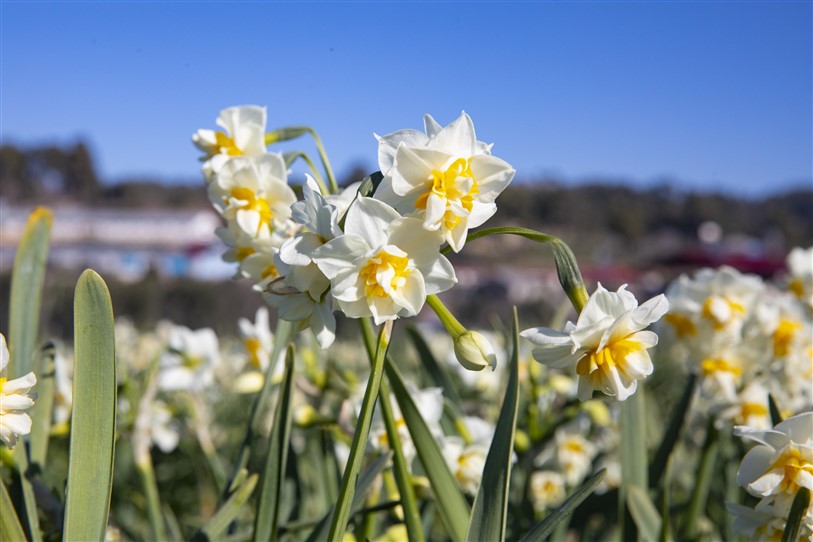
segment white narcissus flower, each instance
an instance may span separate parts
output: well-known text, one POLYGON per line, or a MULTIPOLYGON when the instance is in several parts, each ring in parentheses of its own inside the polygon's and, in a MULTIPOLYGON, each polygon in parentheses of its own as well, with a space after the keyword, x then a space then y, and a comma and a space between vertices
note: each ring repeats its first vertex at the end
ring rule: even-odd
MULTIPOLYGON (((7 377, 0 377, 0 438, 11 450, 16 445, 18 438, 31 432, 32 420, 26 411, 33 407, 36 394, 30 391, 37 381, 33 371, 21 377, 9 381, 7 377)), ((9 361, 9 353, 4 335, 0 334, 0 374, 4 371, 9 361)))
POLYGON ((255 323, 243 317, 238 320, 238 326, 239 334, 245 350, 248 355, 250 366, 255 370, 260 370, 264 371, 268 366, 272 352, 274 340, 273 335, 270 329, 269 318, 269 314, 266 308, 262 307, 257 310, 255 317, 255 323))
POLYGON ((787 260, 787 265, 791 280, 788 286, 790 291, 800 300, 810 308, 813 308, 813 247, 805 249, 796 246, 788 255, 787 260))
POLYGON ((531 476, 530 483, 530 493, 534 508, 537 514, 541 514, 548 509, 556 507, 564 501, 566 497, 565 479, 559 472, 548 470, 534 472, 531 476))
POLYGON ((265 139, 265 134, 267 114, 265 107, 250 105, 232 107, 222 110, 216 121, 217 125, 224 129, 226 133, 205 129, 198 130, 192 137, 193 143, 206 154, 207 159, 202 169, 208 181, 214 176, 231 157, 240 156, 256 156, 266 152, 265 139))
POLYGON ((416 315, 423 306, 427 295, 440 293, 452 287, 457 282, 451 263, 438 251, 441 242, 440 233, 422 229, 420 219, 402 217, 388 205, 380 201, 364 197, 357 200, 347 211, 344 234, 330 241, 313 252, 312 258, 331 283, 332 296, 346 316, 353 318, 372 316, 377 325, 396 318, 416 315))
POLYGON ((578 397, 582 400, 590 399, 593 390, 598 390, 624 401, 636 391, 638 382, 653 372, 653 366, 647 350, 657 344, 658 338, 655 332, 643 330, 662 317, 668 310, 669 304, 664 295, 660 295, 639 306, 635 297, 622 286, 615 292, 609 292, 599 284, 596 291, 588 300, 576 323, 568 322, 563 332, 541 327, 524 330, 521 335, 537 346, 531 354, 538 361, 553 368, 574 369, 579 377, 578 397))
POLYGON ((379 138, 379 167, 385 176, 375 195, 405 214, 417 213, 426 229, 438 230, 456 253, 464 246, 468 230, 480 226, 496 212, 495 200, 513 179, 515 171, 507 162, 490 154, 490 145, 477 141, 472 121, 465 113, 446 127, 441 128, 430 116, 426 115, 426 134, 411 130, 401 130, 379 138))
POLYGON ((287 182, 287 171, 284 160, 281 155, 272 153, 253 158, 235 158, 226 163, 207 189, 210 201, 227 220, 234 220, 240 228, 251 236, 260 237, 269 236, 278 230, 288 231, 290 227, 291 206, 296 200, 296 196, 287 182))
POLYGON ((813 412, 806 412, 786 419, 769 430, 760 430, 745 426, 735 426, 734 434, 759 443, 745 454, 738 472, 738 483, 754 496, 761 497, 784 495, 792 497, 801 486, 813 491, 813 412))
POLYGON ((173 326, 169 332, 168 345, 168 350, 162 355, 159 366, 158 384, 160 389, 170 391, 197 391, 209 386, 214 381, 214 369, 220 360, 218 339, 214 331, 210 327, 194 331, 184 326, 173 326))
POLYGON ((333 303, 328 293, 331 283, 313 260, 314 252, 327 242, 342 234, 338 224, 338 209, 323 198, 314 179, 308 175, 306 184, 303 188, 304 199, 292 205, 292 219, 303 228, 293 237, 285 241, 275 259, 275 263, 281 278, 271 284, 264 295, 266 301, 277 309, 281 318, 298 323, 300 328, 310 327, 322 348, 328 348, 335 339, 335 319, 333 315, 333 303))

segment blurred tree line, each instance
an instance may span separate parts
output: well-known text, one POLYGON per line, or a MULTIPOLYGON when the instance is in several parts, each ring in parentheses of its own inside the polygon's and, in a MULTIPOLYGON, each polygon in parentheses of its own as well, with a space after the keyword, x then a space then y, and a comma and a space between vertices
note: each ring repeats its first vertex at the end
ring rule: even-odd
MULTIPOLYGON (((521 224, 531 228, 561 227, 567 229, 609 232, 631 240, 638 240, 658 230, 669 229, 694 238, 700 224, 707 221, 716 221, 724 231, 759 236, 769 229, 779 231, 789 246, 813 245, 813 187, 774 194, 761 199, 747 199, 725 194, 706 192, 686 192, 667 185, 638 189, 623 185, 594 183, 575 186, 566 186, 547 180, 543 182, 515 183, 499 197, 500 211, 489 224, 521 224)), ((205 191, 197 179, 181 184, 165 184, 153 179, 133 179, 108 185, 99 181, 88 146, 80 141, 71 146, 47 146, 23 149, 10 145, 0 146, 0 195, 9 202, 48 204, 54 200, 108 206, 156 208, 208 207, 205 191)), ((366 170, 357 166, 346 174, 342 180, 345 185, 363 178, 366 170)))

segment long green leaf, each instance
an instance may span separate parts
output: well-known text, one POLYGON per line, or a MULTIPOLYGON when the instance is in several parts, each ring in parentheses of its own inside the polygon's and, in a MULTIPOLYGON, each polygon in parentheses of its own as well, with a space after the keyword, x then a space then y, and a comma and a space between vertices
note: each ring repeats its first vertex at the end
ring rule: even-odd
POLYGON ((645 431, 645 399, 643 387, 639 387, 636 393, 621 403, 619 422, 621 435, 620 442, 621 469, 622 477, 619 502, 619 524, 622 528, 623 537, 628 540, 633 540, 637 538, 634 533, 635 525, 628 516, 626 507, 627 497, 627 488, 634 486, 642 488, 648 487, 648 476, 645 431))
POLYGON ((465 540, 469 517, 469 509, 465 499, 446 463, 436 441, 409 392, 400 373, 389 357, 385 367, 393 393, 397 400, 404 420, 414 443, 419 458, 432 487, 441 518, 452 540, 459 542, 465 540))
POLYGON ((192 542, 219 540, 222 534, 228 527, 251 496, 256 486, 259 479, 259 474, 253 474, 236 486, 238 488, 232 493, 228 500, 224 503, 213 517, 197 532, 192 537, 192 542))
MULTIPOLYGON (((351 509, 351 515, 360 510, 369 492, 372 488, 374 482, 390 461, 392 454, 389 452, 376 457, 360 474, 353 499, 351 509)), ((335 507, 332 507, 318 523, 307 539, 307 542, 315 542, 327 540, 330 526, 335 507)))
POLYGON ((6 489, 5 484, 0 481, 0 540, 11 542, 24 541, 26 538, 10 497, 6 489))
POLYGON ((782 542, 794 542, 798 539, 802 524, 802 520, 806 513, 809 507, 811 499, 811 493, 809 489, 801 487, 798 491, 792 503, 789 513, 787 522, 783 533, 782 542))
POLYGON ((376 351, 373 361, 371 372, 361 407, 346 467, 343 475, 339 497, 331 521, 328 539, 332 541, 343 538, 349 520, 353 497, 367 442, 375 404, 378 396, 387 352, 390 342, 393 323, 390 319, 382 325, 379 333, 376 351))
POLYGON ((710 419, 707 425, 707 431, 701 455, 698 471, 695 477, 693 492, 689 504, 684 527, 685 531, 684 536, 689 539, 695 539, 698 533, 700 516, 704 514, 714 472, 714 465, 717 458, 719 446, 718 432, 714 426, 714 420, 710 419))
POLYGON ((644 540, 658 540, 661 529, 661 518, 657 509, 643 489, 634 485, 627 488, 627 505, 640 534, 644 540))
POLYGON ((697 375, 689 374, 683 393, 675 405, 667 428, 664 432, 661 442, 649 470, 649 483, 651 488, 656 487, 659 483, 665 468, 668 460, 677 441, 692 399, 694 392, 697 375))
POLYGON ((11 281, 8 348, 10 352, 10 360, 6 369, 9 379, 17 378, 32 371, 34 362, 34 353, 38 334, 41 303, 52 221, 52 212, 43 206, 33 211, 29 218, 15 257, 11 281))
POLYGON ((35 373, 37 377, 37 399, 31 411, 32 429, 29 436, 31 461, 32 466, 40 471, 44 470, 47 454, 51 426, 55 384, 55 369, 54 360, 56 351, 53 343, 49 342, 38 353, 35 365, 35 373))
POLYGON ((108 290, 102 278, 92 270, 85 270, 78 280, 74 297, 75 356, 70 447, 64 527, 64 541, 79 541, 103 540, 107 526, 111 492, 115 446, 116 388, 114 329, 112 305, 108 290))
POLYGON ((549 536, 560 522, 575 510, 575 508, 589 496, 602 480, 606 474, 606 469, 601 469, 584 483, 555 510, 538 523, 520 539, 520 542, 541 542, 549 536))
POLYGON ((275 539, 280 520, 280 509, 291 430, 294 365, 294 352, 293 347, 289 346, 285 361, 285 370, 274 416, 274 420, 270 437, 267 459, 262 481, 255 525, 254 540, 262 541, 275 539))
POLYGON ((509 367, 509 379, 503 403, 485 465, 480 486, 474 502, 466 539, 472 541, 483 540, 503 540, 505 535, 508 503, 508 493, 512 463, 513 445, 515 435, 519 393, 518 374, 519 343, 517 314, 515 307, 513 325, 513 351, 509 367))

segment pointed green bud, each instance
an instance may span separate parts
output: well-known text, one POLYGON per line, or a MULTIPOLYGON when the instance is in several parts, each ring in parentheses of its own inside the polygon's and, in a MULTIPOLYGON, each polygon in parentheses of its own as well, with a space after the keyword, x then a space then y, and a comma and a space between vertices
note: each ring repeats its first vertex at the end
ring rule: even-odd
POLYGON ((454 352, 459 362, 465 369, 473 371, 479 371, 491 366, 493 370, 496 366, 496 354, 491 344, 483 335, 475 331, 467 330, 454 339, 454 352))

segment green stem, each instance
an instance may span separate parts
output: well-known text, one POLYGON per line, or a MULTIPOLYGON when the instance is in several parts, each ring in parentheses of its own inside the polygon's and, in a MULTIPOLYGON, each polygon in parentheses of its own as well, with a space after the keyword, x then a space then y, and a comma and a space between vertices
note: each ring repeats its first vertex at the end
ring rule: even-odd
POLYGON ((300 151, 295 151, 285 154, 286 164, 289 165, 293 163, 297 158, 301 158, 308 166, 315 180, 319 186, 320 191, 323 196, 330 194, 328 187, 325 184, 323 178, 316 165, 307 153, 300 151))
POLYGON ((32 542, 38 542, 42 540, 42 537, 40 529, 35 496, 29 470, 29 460, 27 452, 27 443, 21 438, 13 452, 19 469, 18 472, 22 490, 25 513, 24 527, 27 527, 27 531, 29 538, 32 542))
POLYGON ((317 148, 322 163, 324 167, 326 176, 330 185, 331 193, 338 193, 339 190, 329 161, 322 142, 316 131, 312 128, 308 126, 289 126, 265 134, 265 141, 266 145, 272 144, 277 142, 290 140, 301 136, 307 133, 311 135, 317 148))
MULTIPOLYGON (((495 227, 472 232, 467 235, 467 243, 480 238, 493 235, 516 235, 533 241, 550 245, 553 251, 559 280, 566 294, 577 312, 581 312, 589 297, 585 288, 583 280, 574 255, 570 247, 559 238, 530 229, 518 227, 495 227)), ((440 250, 442 254, 447 254, 452 251, 449 245, 440 250)))
MULTIPOLYGON (((379 402, 387 434, 389 446, 393 452, 394 472, 404 514, 404 520, 410 541, 422 542, 424 538, 419 511, 416 501, 413 487, 411 483, 409 470, 404 455, 400 437, 396 423, 392 406, 390 401, 391 395, 388 381, 384 378, 381 383, 379 402)), ((373 337, 373 330, 369 319, 360 320, 365 343, 370 361, 374 364, 373 337)))
POLYGON ((453 339, 456 339, 468 330, 466 329, 445 306, 437 295, 429 295, 426 299, 426 304, 430 306, 453 339))
POLYGON ((377 348, 373 360, 372 369, 362 403, 360 412, 340 490, 339 497, 331 522, 328 540, 341 540, 345 532, 349 518, 357 480, 368 438, 374 407, 379 391, 382 379, 384 362, 389 344, 392 330, 392 319, 383 325, 379 333, 377 348))
POLYGON ((137 468, 147 502, 147 510, 151 531, 152 539, 158 541, 167 540, 161 512, 161 505, 151 457, 148 455, 137 464, 137 468))
POLYGON ((335 178, 321 139, 313 128, 307 128, 313 138, 320 156, 330 187, 332 193, 338 193, 339 191, 335 178))

